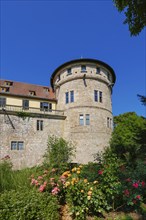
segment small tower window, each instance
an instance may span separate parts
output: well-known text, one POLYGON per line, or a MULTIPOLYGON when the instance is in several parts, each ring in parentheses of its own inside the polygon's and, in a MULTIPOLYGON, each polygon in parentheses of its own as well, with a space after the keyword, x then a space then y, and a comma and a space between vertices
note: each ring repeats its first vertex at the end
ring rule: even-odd
POLYGON ((70 91, 70 102, 74 102, 74 91, 70 91))
POLYGON ((96 69, 96 74, 100 74, 100 68, 98 66, 96 69))
POLYGON ((69 92, 66 92, 65 95, 65 103, 68 104, 69 102, 69 92))
POLYGON ((94 90, 94 101, 97 102, 98 102, 98 91, 96 90, 94 90))
POLYGON ((72 74, 71 68, 68 68, 67 71, 67 76, 72 74))
POLYGON ((99 91, 99 102, 102 102, 102 93, 103 92, 99 91))
POLYGON ((86 119, 86 125, 90 125, 90 115, 88 114, 85 115, 86 119))
POLYGON ((86 66, 85 65, 81 65, 81 72, 86 72, 86 66))

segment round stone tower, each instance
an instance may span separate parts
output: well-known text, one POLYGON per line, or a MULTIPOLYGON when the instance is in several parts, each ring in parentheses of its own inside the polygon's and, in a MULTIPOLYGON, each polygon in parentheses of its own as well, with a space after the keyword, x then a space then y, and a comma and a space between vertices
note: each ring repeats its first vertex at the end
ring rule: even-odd
POLYGON ((57 110, 63 110, 66 117, 64 122, 64 126, 63 137, 67 140, 74 141, 76 148, 76 157, 74 162, 83 163, 87 163, 94 160, 94 155, 108 146, 112 131, 113 118, 112 113, 112 102, 111 98, 112 92, 112 88, 115 82, 116 77, 113 69, 107 64, 101 61, 93 59, 77 59, 65 63, 57 68, 53 73, 51 79, 51 85, 55 92, 57 100, 57 110))

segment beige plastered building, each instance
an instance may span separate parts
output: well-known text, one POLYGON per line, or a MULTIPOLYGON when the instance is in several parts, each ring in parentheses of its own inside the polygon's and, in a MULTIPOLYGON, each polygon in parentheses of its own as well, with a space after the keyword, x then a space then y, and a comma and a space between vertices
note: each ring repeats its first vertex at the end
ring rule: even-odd
POLYGON ((76 148, 76 155, 72 162, 79 163, 87 163, 94 160, 94 155, 108 146, 112 131, 113 122, 112 109, 112 89, 116 79, 114 71, 109 65, 101 61, 93 59, 77 59, 65 63, 58 67, 52 74, 50 81, 51 87, 28 84, 11 80, 0 80, 0 147, 1 159, 9 155, 15 169, 20 169, 24 167, 30 167, 41 164, 43 160, 43 156, 47 147, 48 137, 53 135, 64 138, 69 141, 73 142, 76 148))

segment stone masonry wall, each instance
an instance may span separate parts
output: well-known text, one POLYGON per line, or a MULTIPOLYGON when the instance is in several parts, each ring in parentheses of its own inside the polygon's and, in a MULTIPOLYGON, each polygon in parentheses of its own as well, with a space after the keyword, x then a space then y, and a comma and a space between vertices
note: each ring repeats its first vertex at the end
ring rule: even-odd
POLYGON ((62 136, 63 128, 63 124, 64 120, 62 119, 48 118, 36 118, 28 117, 24 119, 20 117, 13 115, 9 115, 10 118, 15 128, 16 129, 13 129, 7 116, 3 114, 0 114, 0 146, 1 158, 3 158, 7 155, 9 155, 13 164, 13 168, 16 169, 20 169, 26 167, 31 167, 42 163, 43 159, 43 156, 47 147, 47 143, 49 135, 51 135, 62 136), (23 141, 24 143, 24 150, 11 150, 11 141, 23 141), (43 120, 43 130, 37 130, 36 128, 37 120, 43 120))

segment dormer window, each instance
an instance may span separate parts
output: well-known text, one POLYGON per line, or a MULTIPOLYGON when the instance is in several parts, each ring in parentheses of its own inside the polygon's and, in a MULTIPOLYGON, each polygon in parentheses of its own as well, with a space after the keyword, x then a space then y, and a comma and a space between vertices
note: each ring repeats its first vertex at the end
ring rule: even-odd
POLYGON ((2 92, 9 92, 10 88, 8 87, 1 87, 0 90, 2 92))
POLYGON ((72 74, 71 69, 72 68, 68 68, 67 71, 67 75, 71 75, 72 74))
POLYGON ((86 72, 86 65, 81 65, 81 72, 86 72))
POLYGON ((5 84, 7 86, 12 86, 13 84, 13 82, 11 81, 5 81, 4 85, 5 84))
POLYGON ((49 92, 49 88, 45 87, 44 88, 44 92, 48 93, 49 92))
POLYGON ((96 70, 96 74, 100 74, 100 67, 97 67, 96 70))
POLYGON ((29 91, 29 95, 34 96, 36 95, 36 92, 34 91, 29 91))

